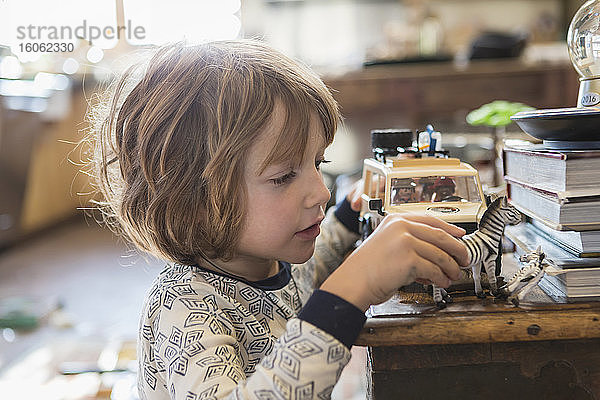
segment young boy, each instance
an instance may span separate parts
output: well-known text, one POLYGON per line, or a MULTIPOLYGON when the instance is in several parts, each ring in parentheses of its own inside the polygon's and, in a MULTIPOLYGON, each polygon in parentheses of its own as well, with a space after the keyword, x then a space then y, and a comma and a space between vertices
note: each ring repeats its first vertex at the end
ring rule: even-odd
POLYGON ((349 350, 363 326, 367 307, 385 301, 400 287, 416 280, 446 287, 459 276, 459 264, 466 265, 466 248, 455 238, 465 231, 435 218, 416 215, 388 216, 365 242, 344 260, 358 236, 357 210, 360 204, 352 195, 325 215, 323 209, 330 196, 320 174, 325 149, 332 141, 340 116, 332 95, 313 72, 262 43, 245 40, 218 42, 197 46, 171 46, 160 49, 135 81, 136 68, 129 69, 115 87, 107 114, 96 128, 96 172, 99 187, 105 197, 104 210, 139 248, 171 261, 156 279, 146 298, 140 325, 139 350, 139 391, 143 399, 214 399, 219 398, 284 399, 328 398, 350 355, 349 350))

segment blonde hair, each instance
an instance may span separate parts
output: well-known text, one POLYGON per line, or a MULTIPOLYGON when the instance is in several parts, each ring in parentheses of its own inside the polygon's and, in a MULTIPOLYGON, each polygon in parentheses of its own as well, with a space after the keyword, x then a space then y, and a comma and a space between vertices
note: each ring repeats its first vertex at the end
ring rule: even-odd
POLYGON ((105 199, 97 203, 111 227, 116 221, 120 229, 138 248, 160 257, 183 264, 193 264, 199 255, 227 260, 234 255, 244 220, 246 189, 243 180, 245 154, 271 120, 276 101, 281 101, 287 111, 285 124, 261 168, 286 160, 300 163, 308 139, 311 114, 316 114, 322 125, 325 143, 331 144, 340 118, 338 107, 330 92, 314 72, 263 43, 253 40, 215 42, 194 46, 179 44, 159 48, 147 64, 130 67, 110 88, 108 102, 98 104, 90 113, 94 150, 91 167, 97 188, 105 199), (141 78, 135 78, 141 69, 141 78))

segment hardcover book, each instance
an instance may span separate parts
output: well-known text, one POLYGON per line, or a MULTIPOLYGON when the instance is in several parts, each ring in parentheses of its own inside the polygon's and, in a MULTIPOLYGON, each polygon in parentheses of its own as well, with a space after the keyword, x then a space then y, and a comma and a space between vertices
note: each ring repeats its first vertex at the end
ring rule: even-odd
POLYGON ((600 257, 600 230, 588 231, 583 231, 579 232, 575 231, 561 231, 553 229, 540 221, 532 218, 530 222, 533 228, 539 231, 541 235, 543 235, 561 247, 572 253, 578 257, 600 257))
POLYGON ((506 177, 508 195, 512 204, 525 214, 544 223, 555 230, 572 230, 576 231, 591 230, 600 230, 600 196, 572 197, 564 195, 567 192, 556 193, 540 189, 506 177))
POLYGON ((506 141, 503 153, 504 171, 507 178, 544 191, 555 193, 561 198, 595 196, 600 195, 600 150, 555 150, 547 149, 541 144, 535 144, 523 141, 506 141))
POLYGON ((508 239, 515 244, 515 253, 518 255, 532 252, 540 246, 545 254, 548 265, 544 276, 538 285, 555 301, 573 301, 594 300, 600 297, 600 257, 581 258, 575 256, 544 236, 529 223, 523 223, 518 225, 506 227, 505 234, 508 239))
POLYGON ((596 301, 600 299, 600 287, 597 286, 591 287, 570 288, 567 286, 554 276, 553 276, 547 274, 540 280, 539 285, 542 290, 556 302, 596 301))
POLYGON ((513 226, 507 226, 505 229, 505 236, 520 250, 525 253, 534 252, 540 245, 547 258, 557 268, 565 269, 588 268, 593 268, 600 267, 600 257, 578 257, 547 238, 543 235, 529 223, 523 223, 513 226))

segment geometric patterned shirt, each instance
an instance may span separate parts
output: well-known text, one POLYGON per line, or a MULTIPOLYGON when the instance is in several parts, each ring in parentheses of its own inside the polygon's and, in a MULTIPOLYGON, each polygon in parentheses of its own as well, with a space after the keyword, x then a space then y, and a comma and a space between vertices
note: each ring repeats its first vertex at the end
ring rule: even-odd
POLYGON ((181 400, 220 399, 328 399, 341 372, 350 359, 348 344, 341 341, 333 334, 297 316, 314 291, 340 263, 358 237, 336 218, 330 208, 321 226, 321 234, 317 237, 314 256, 304 264, 292 265, 280 262, 278 275, 256 282, 245 282, 197 266, 169 265, 158 275, 146 297, 141 318, 138 345, 138 386, 140 398, 146 400, 166 399, 181 400))

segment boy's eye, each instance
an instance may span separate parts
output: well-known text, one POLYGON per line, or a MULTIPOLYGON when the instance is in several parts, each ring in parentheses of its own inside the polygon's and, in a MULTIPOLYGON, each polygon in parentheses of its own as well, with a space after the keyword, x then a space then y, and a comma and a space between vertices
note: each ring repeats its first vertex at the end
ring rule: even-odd
POLYGON ((330 163, 331 161, 323 159, 320 159, 315 161, 315 166, 317 170, 320 170, 321 164, 323 164, 330 163))
POLYGON ((284 184, 296 177, 296 173, 295 171, 291 171, 282 176, 277 178, 271 179, 271 181, 275 186, 279 186, 284 184))

